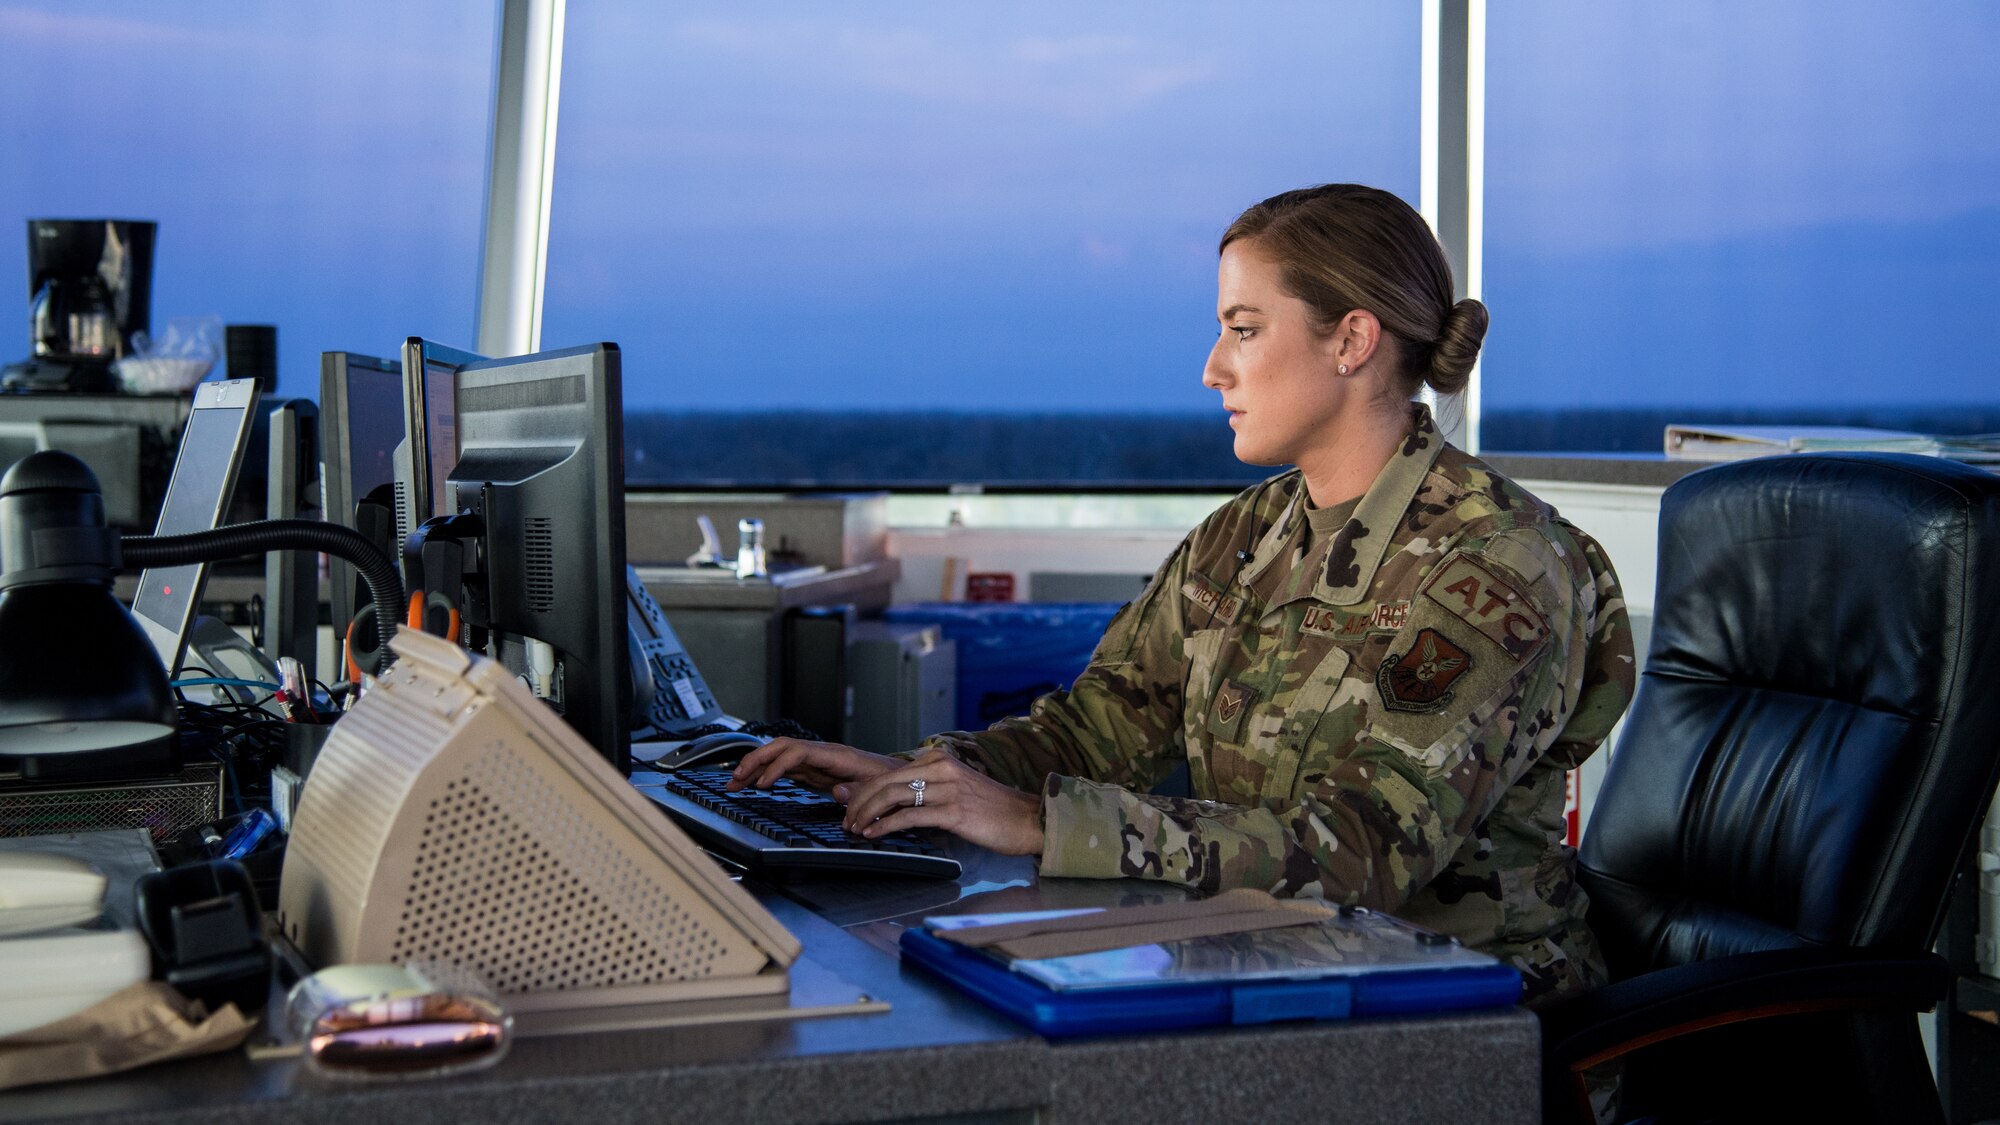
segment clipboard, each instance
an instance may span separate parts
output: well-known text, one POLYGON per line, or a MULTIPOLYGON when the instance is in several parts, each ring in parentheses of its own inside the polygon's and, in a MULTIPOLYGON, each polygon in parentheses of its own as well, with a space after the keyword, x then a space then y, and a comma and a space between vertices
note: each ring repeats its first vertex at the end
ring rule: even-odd
POLYGON ((1068 913, 944 916, 904 931, 898 942, 906 958, 1048 1039, 1300 1020, 1330 1020, 1511 1006, 1520 1000, 1524 984, 1517 969, 1452 940, 1367 909, 1344 907, 1323 920, 1286 928, 1199 938, 1044 960, 1012 959, 936 936, 936 930, 1068 913))

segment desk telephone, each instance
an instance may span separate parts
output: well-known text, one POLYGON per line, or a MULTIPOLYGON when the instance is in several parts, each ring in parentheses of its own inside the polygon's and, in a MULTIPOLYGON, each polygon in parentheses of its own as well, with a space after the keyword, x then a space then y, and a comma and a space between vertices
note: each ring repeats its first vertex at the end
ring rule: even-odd
POLYGON ((633 567, 626 566, 629 641, 634 679, 634 741, 680 738, 697 729, 727 719, 658 605, 646 588, 633 567))
MULTIPOLYGON (((728 772, 699 766, 735 758, 770 739, 722 710, 664 615, 631 566, 626 569, 629 640, 634 678, 633 783, 706 849, 734 866, 786 879, 812 874, 854 873, 956 878, 962 869, 936 838, 900 831, 872 840, 842 830, 844 805, 786 779, 770 790, 727 790, 728 772)), ((788 734, 783 722, 759 727, 788 734)))
POLYGON ((744 730, 745 722, 724 713, 658 605, 631 565, 626 567, 629 643, 634 686, 632 739, 634 758, 655 761, 660 768, 676 768, 701 760, 738 755, 769 740, 744 730))

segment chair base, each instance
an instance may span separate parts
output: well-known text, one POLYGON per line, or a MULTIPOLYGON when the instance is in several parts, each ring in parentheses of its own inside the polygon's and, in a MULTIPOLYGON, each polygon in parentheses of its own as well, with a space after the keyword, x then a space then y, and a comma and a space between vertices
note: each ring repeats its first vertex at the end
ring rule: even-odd
POLYGON ((1691 1123, 1853 1122, 1941 1125, 1946 1121, 1913 1012, 1870 1011, 1790 1016, 1722 1027, 1656 1045, 1627 1056, 1621 1085, 1620 1120, 1652 1118, 1660 1125, 1691 1123))

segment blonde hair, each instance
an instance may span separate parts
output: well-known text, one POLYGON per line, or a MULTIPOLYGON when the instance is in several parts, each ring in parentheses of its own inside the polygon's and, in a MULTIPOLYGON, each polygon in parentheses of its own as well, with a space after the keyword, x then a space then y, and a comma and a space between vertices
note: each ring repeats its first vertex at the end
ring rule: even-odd
POLYGON ((1285 288, 1311 308, 1318 333, 1329 333, 1348 312, 1365 308, 1398 340, 1405 397, 1426 384, 1440 395, 1460 393, 1467 385, 1490 319, 1485 305, 1473 298, 1454 302, 1452 270, 1442 248, 1419 213, 1388 191, 1356 184, 1329 184, 1281 193, 1248 208, 1226 229, 1218 251, 1239 240, 1249 240, 1278 263, 1285 288))

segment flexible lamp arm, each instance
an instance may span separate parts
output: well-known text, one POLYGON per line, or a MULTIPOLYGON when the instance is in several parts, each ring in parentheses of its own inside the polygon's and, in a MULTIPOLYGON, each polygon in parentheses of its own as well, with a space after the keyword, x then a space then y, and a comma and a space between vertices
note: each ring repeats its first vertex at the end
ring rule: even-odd
POLYGON ((367 585, 376 608, 377 624, 384 650, 403 612, 404 594, 401 578, 388 554, 362 534, 341 525, 319 521, 294 519, 261 521, 232 525, 197 533, 164 537, 127 535, 119 542, 122 565, 128 569, 187 565, 284 550, 325 552, 354 565, 367 585))

